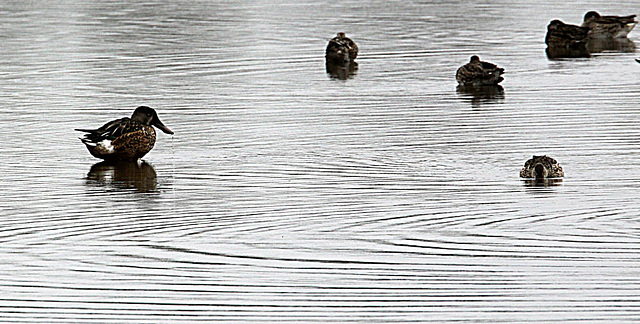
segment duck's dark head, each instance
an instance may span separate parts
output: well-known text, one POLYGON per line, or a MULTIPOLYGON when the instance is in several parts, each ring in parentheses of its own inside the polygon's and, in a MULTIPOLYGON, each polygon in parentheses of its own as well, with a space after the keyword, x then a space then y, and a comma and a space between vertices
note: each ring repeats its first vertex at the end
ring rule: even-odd
POLYGON ((131 117, 131 119, 139 122, 145 125, 151 125, 156 127, 161 130, 165 133, 173 135, 175 133, 166 126, 161 122, 155 110, 152 108, 145 106, 141 106, 136 108, 131 117))
POLYGON ((551 21, 548 26, 548 30, 551 30, 556 29, 560 26, 564 25, 566 24, 561 21, 556 19, 551 21))
POLYGON ((600 14, 595 11, 590 11, 585 14, 583 21, 586 22, 590 20, 593 20, 601 17, 600 14))
POLYGON ((336 37, 339 39, 344 39, 346 36, 347 35, 343 32, 338 32, 336 37))
POLYGON ((544 165, 540 164, 536 164, 534 168, 534 175, 536 179, 544 179, 548 177, 548 171, 544 165))
POLYGON ((476 62, 480 61, 479 57, 477 55, 473 55, 472 57, 471 55, 470 62, 476 62))

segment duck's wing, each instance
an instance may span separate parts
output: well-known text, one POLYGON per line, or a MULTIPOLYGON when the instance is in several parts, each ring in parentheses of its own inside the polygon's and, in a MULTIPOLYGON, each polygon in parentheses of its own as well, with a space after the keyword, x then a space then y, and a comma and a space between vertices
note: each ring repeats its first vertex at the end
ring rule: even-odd
POLYGON ((547 34, 545 38, 545 42, 549 47, 566 48, 574 48, 578 49, 582 46, 585 46, 589 36, 590 27, 584 27, 566 24, 558 24, 553 26, 549 25, 547 34))
POLYGON ((486 68, 483 66, 483 62, 471 62, 464 65, 457 70, 456 75, 456 79, 459 83, 463 84, 470 83, 474 83, 478 82, 488 84, 496 84, 502 81, 503 79, 500 75, 504 73, 504 69, 500 68, 490 62, 491 68, 486 68))
POLYGON ((85 143, 97 143, 106 140, 112 140, 124 134, 137 131, 141 128, 141 124, 127 117, 115 120, 114 120, 107 123, 97 129, 76 129, 74 130, 87 133, 81 140, 85 143))
POLYGON ((342 48, 346 47, 346 46, 343 41, 336 37, 330 40, 327 46, 327 52, 331 50, 342 48))
POLYGON ((628 16, 602 16, 595 20, 596 23, 609 24, 622 24, 624 25, 632 23, 638 23, 635 19, 636 15, 630 15, 628 16))
POLYGON ((481 63, 482 69, 486 72, 494 72, 496 71, 502 74, 504 72, 504 68, 500 68, 496 65, 492 63, 483 61, 479 62, 481 63))
POLYGON ((589 27, 582 27, 574 25, 564 24, 566 25, 559 26, 555 33, 552 35, 573 40, 582 40, 588 37, 589 27))

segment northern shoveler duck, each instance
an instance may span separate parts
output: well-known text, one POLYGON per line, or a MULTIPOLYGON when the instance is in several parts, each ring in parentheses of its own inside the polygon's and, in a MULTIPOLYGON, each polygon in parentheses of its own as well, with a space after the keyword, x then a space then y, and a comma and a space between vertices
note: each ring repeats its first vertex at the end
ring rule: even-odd
POLYGON ((602 16, 595 11, 588 11, 585 15, 583 20, 582 27, 589 27, 589 36, 593 38, 622 38, 628 35, 638 22, 635 19, 636 15, 622 16, 602 16))
POLYGON ((503 77, 500 76, 504 73, 504 69, 499 67, 494 64, 488 62, 480 61, 479 56, 473 55, 468 63, 459 68, 456 73, 456 79, 460 86, 466 86, 495 85, 503 81, 503 77))
POLYGON ((326 60, 336 63, 346 63, 353 62, 357 56, 358 52, 358 48, 354 41, 347 37, 344 32, 339 32, 336 37, 330 40, 327 46, 326 51, 326 60))
POLYGON ((81 140, 87 147, 90 153, 95 157, 110 161, 138 161, 153 148, 156 138, 156 132, 152 126, 156 127, 168 134, 175 134, 170 129, 161 122, 155 110, 146 106, 141 106, 136 108, 131 117, 120 118, 109 122, 97 129, 76 129, 76 131, 87 132, 81 140))
POLYGON ((534 178, 540 180, 550 178, 557 178, 564 177, 564 172, 562 168, 555 159, 552 158, 545 155, 541 156, 534 156, 526 162, 520 172, 520 177, 525 178, 534 178))
POLYGON ((547 27, 547 33, 545 38, 545 42, 548 46, 557 48, 570 49, 586 48, 588 37, 589 28, 564 23, 559 20, 552 20, 547 27))

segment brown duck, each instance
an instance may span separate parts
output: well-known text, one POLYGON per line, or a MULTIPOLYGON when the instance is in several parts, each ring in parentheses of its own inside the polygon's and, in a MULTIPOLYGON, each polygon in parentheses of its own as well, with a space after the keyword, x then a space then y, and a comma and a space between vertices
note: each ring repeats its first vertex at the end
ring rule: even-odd
POLYGON ((468 63, 459 68, 456 73, 456 79, 460 86, 473 86, 496 85, 502 81, 504 77, 500 76, 504 73, 504 69, 499 67, 492 63, 481 61, 477 55, 473 55, 468 63))
POLYGON ((534 178, 540 180, 550 178, 557 178, 564 177, 564 172, 562 168, 555 159, 552 158, 545 155, 541 156, 536 156, 534 155, 531 159, 527 160, 524 165, 520 172, 520 177, 525 178, 534 178))
POLYGON ((550 47, 566 49, 586 49, 586 46, 588 39, 589 28, 568 24, 565 23, 559 20, 552 20, 547 27, 547 33, 545 39, 545 43, 550 47))
POLYGON ((156 127, 168 134, 175 134, 170 129, 161 122, 155 110, 146 106, 141 106, 136 108, 131 117, 120 118, 109 122, 97 129, 77 129, 75 130, 87 133, 81 140, 86 146, 91 154, 95 157, 110 161, 135 161, 139 162, 141 158, 149 152, 154 146, 156 138, 156 132, 152 126, 156 127))
POLYGON ((622 16, 601 16, 597 11, 590 11, 585 14, 583 20, 582 27, 589 27, 589 36, 593 38, 625 38, 638 22, 635 19, 636 15, 622 16))
POLYGON ((332 38, 329 42, 326 49, 326 61, 338 64, 342 64, 349 63, 354 61, 358 54, 358 48, 354 41, 347 37, 344 32, 339 32, 336 37, 332 38))

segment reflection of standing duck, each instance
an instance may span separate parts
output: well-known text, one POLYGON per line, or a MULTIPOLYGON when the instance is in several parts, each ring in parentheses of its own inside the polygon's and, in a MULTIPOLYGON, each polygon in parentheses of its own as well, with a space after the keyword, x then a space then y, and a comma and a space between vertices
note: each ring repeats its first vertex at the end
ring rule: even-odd
POLYGON ((339 32, 336 37, 330 40, 327 46, 326 51, 326 60, 335 63, 346 63, 353 62, 357 56, 358 52, 358 48, 354 41, 347 37, 344 32, 339 32))
POLYGON ((552 158, 545 155, 541 156, 534 156, 526 162, 520 172, 520 177, 525 178, 533 178, 541 180, 548 178, 557 178, 564 177, 564 172, 562 168, 555 159, 552 158))
POLYGON ((468 63, 459 68, 456 73, 456 79, 459 85, 466 86, 496 85, 505 79, 500 76, 504 73, 504 69, 499 67, 492 63, 481 61, 477 55, 473 55, 468 63))
POLYGON ((102 161, 93 165, 90 170, 87 176, 87 183, 102 186, 107 188, 128 189, 135 189, 140 192, 152 192, 157 190, 157 176, 153 166, 145 162, 139 163, 123 161, 115 162, 102 161))
POLYGON ((86 132, 85 136, 81 139, 93 156, 106 160, 120 161, 137 161, 145 155, 153 148, 156 138, 156 134, 153 126, 157 127, 164 132, 168 134, 173 134, 173 132, 161 122, 155 110, 149 107, 141 106, 135 109, 130 119, 126 117, 109 122, 97 129, 75 129, 78 131, 86 132))
POLYGON ((589 27, 589 36, 593 38, 625 38, 638 22, 635 19, 636 15, 622 16, 602 16, 595 11, 590 11, 585 14, 583 24, 582 22, 582 27, 589 27))

